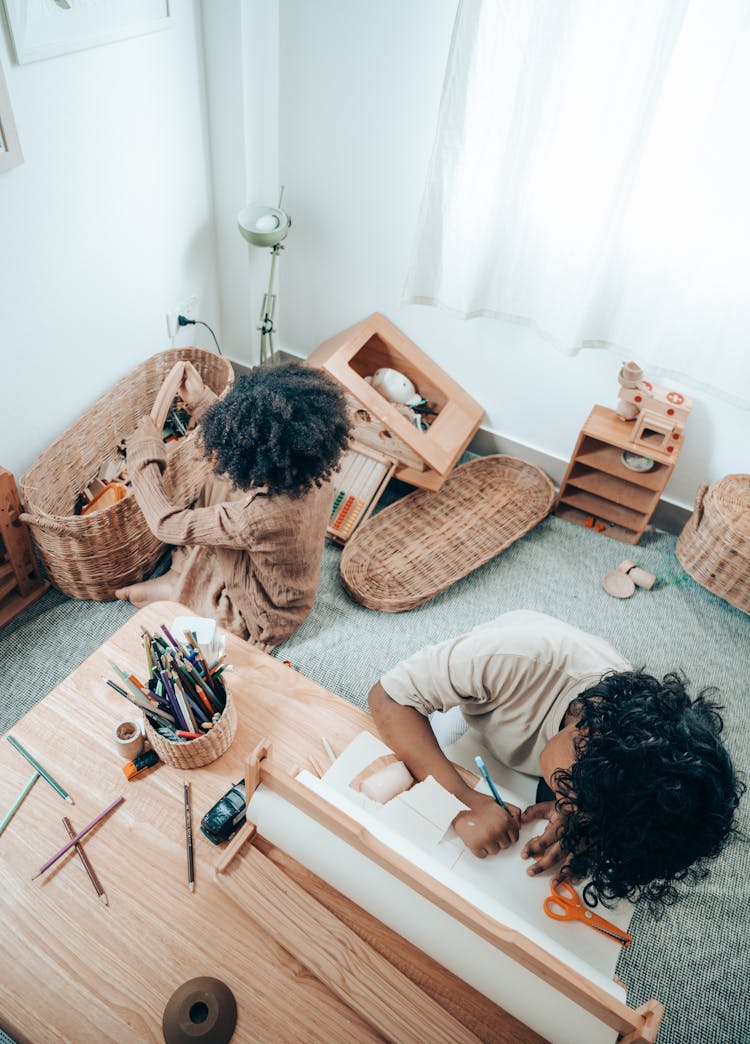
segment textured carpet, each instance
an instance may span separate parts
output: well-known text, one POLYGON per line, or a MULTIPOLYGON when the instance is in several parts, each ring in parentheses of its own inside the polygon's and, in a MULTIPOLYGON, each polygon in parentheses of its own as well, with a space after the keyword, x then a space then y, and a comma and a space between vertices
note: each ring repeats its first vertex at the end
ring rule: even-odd
MULTIPOLYGON (((342 590, 338 574, 339 548, 326 547, 320 591, 312 614, 293 637, 276 651, 276 657, 290 660, 296 669, 363 708, 369 688, 387 668, 423 645, 455 635, 504 611, 522 607, 547 612, 608 638, 635 664, 658 674, 679 667, 687 674, 692 692, 709 685, 718 686, 723 704, 727 741, 738 768, 746 775, 750 761, 750 734, 746 725, 750 677, 750 618, 696 585, 682 570, 674 556, 675 537, 648 531, 636 549, 551 517, 506 552, 429 603, 407 613, 390 615, 367 610, 351 601, 342 590), (610 598, 601 587, 602 574, 629 556, 658 577, 657 586, 623 601, 610 598)), ((750 1002, 747 985, 750 969, 750 843, 736 842, 717 861, 709 877, 657 921, 640 905, 633 920, 634 947, 621 955, 617 974, 628 986, 628 1003, 634 1007, 654 996, 667 1007, 658 1044, 746 1044, 750 1039, 750 1002)), ((5 730, 132 614, 132 607, 118 603, 99 604, 69 600, 52 591, 0 632, 0 671, 6 694, 0 709, 0 729, 5 730)), ((742 804, 740 826, 750 835, 749 798, 742 804)))

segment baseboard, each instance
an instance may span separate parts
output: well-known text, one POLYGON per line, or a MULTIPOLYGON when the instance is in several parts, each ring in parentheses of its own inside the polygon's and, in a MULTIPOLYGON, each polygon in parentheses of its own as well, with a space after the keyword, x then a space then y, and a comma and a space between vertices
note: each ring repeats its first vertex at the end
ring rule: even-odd
MULTIPOLYGON (((541 468, 550 478, 558 489, 564 476, 568 463, 568 459, 556 457, 544 451, 515 441, 488 429, 480 428, 469 446, 469 451, 482 455, 501 453, 520 458, 541 468)), ((676 535, 680 533, 693 510, 662 497, 651 521, 656 528, 676 535)))
MULTIPOLYGON (((558 489, 564 475, 569 460, 556 457, 540 449, 517 442, 490 429, 480 428, 469 445, 468 450, 481 456, 498 453, 514 456, 540 467, 550 478, 558 489)), ((652 519, 652 523, 656 528, 676 535, 680 533, 693 510, 662 497, 652 519)), ((279 349, 277 355, 279 361, 303 361, 303 358, 287 350, 279 349)), ((248 373, 251 367, 230 359, 237 374, 248 373)))

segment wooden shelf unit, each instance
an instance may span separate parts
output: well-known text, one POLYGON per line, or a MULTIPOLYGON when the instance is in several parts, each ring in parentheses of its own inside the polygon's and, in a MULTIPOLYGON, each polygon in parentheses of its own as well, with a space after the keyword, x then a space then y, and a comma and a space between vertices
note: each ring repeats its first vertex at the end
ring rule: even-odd
POLYGON ((33 548, 28 528, 20 521, 21 507, 16 483, 13 474, 0 466, 0 628, 43 594, 50 585, 41 576, 33 548))
POLYGON ((676 435, 667 447, 650 449, 647 454, 654 460, 653 469, 638 473, 622 463, 622 454, 625 450, 643 456, 645 452, 642 442, 635 446, 632 437, 636 421, 623 421, 615 411, 602 406, 595 406, 581 429, 574 451, 559 490, 555 511, 556 515, 583 526, 593 517, 595 523, 604 523, 603 534, 629 544, 637 544, 650 520, 671 475, 682 444, 682 435, 676 435))

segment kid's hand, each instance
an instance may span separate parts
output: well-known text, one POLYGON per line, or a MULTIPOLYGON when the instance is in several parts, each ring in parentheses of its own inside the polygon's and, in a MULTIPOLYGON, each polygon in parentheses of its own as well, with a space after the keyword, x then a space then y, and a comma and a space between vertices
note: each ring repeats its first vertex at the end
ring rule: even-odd
POLYGON ((521 859, 533 858, 535 862, 527 869, 527 874, 534 877, 560 863, 560 867, 555 878, 555 883, 560 882, 563 868, 568 864, 571 858, 570 854, 565 855, 562 850, 560 840, 564 823, 564 814, 557 810, 553 800, 532 805, 525 809, 521 817, 521 822, 526 823, 541 819, 547 819, 548 823, 543 833, 527 842, 521 852, 521 859))
POLYGON ((205 386, 203 380, 195 367, 189 362, 185 362, 182 381, 177 392, 188 407, 195 404, 200 398, 204 390, 205 386))
POLYGON ((481 858, 507 848, 518 841, 520 822, 520 809, 507 803, 505 810, 491 797, 477 793, 474 806, 467 811, 459 813, 453 822, 454 829, 474 855, 481 858))
POLYGON ((141 436, 145 438, 156 438, 161 442, 162 434, 152 419, 148 414, 142 417, 136 426, 135 431, 135 436, 141 436))

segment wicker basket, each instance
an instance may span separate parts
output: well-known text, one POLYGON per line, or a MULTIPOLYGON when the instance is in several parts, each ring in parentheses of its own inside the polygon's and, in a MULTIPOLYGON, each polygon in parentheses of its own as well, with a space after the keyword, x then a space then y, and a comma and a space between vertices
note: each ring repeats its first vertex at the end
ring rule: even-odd
POLYGON ((144 727, 146 736, 152 748, 165 763, 180 769, 190 769, 202 767, 218 759, 229 747, 236 733, 238 721, 236 708, 230 691, 227 688, 227 702, 221 717, 211 730, 199 739, 174 742, 167 739, 154 730, 148 720, 144 717, 144 727))
POLYGON ((554 488, 548 477, 537 467, 507 455, 490 455, 456 467, 439 492, 418 490, 365 521, 345 547, 339 569, 344 588, 353 599, 369 608, 390 612, 405 611, 425 602, 494 557, 540 522, 550 512, 554 499, 554 488))
MULTIPOLYGON (((52 584, 70 597, 102 601, 112 599, 117 588, 144 579, 153 569, 166 546, 151 533, 133 495, 101 511, 83 516, 74 514, 76 498, 109 458, 115 459, 118 444, 132 433, 139 419, 150 411, 164 380, 178 361, 191 361, 211 389, 220 395, 232 386, 235 377, 230 362, 217 354, 193 346, 163 352, 151 357, 118 382, 45 450, 21 480, 21 497, 27 513, 21 516, 29 525, 41 559, 52 584)), ((186 506, 194 500, 211 467, 198 448, 195 432, 167 446, 168 464, 163 478, 167 494, 177 504, 186 506)))
POLYGON ((693 513, 681 532, 676 545, 676 556, 686 572, 702 586, 744 612, 750 614, 750 474, 733 474, 725 477, 710 487, 702 484, 697 494, 693 513))

